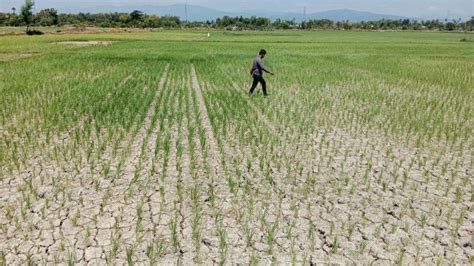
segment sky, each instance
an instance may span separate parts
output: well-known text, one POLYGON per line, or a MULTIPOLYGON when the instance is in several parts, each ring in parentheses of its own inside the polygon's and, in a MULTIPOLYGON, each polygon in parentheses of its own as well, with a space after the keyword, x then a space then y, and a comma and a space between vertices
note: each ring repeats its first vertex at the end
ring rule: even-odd
MULTIPOLYGON (((219 10, 234 12, 254 10, 303 12, 305 6, 308 13, 323 11, 335 9, 352 9, 383 14, 397 15, 411 17, 434 18, 444 18, 449 15, 449 19, 455 19, 460 17, 469 18, 474 15, 474 0, 183 0, 179 1, 173 0, 67 0, 36 0, 36 9, 51 7, 59 9, 66 6, 89 7, 100 5, 140 5, 144 4, 161 5, 170 5, 180 3, 185 3, 207 7, 219 10)), ((0 11, 5 12, 10 11, 13 6, 19 8, 24 1, 22 0, 0 0, 0 11)))

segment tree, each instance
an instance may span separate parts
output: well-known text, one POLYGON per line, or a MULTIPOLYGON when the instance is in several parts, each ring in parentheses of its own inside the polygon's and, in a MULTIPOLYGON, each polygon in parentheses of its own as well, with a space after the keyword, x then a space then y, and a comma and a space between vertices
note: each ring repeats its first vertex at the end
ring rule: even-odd
POLYGON ((131 22, 132 23, 130 23, 132 27, 137 27, 141 26, 142 23, 141 23, 144 16, 144 14, 143 12, 138 10, 134 10, 134 11, 129 14, 129 15, 131 22))
POLYGON ((449 22, 445 24, 445 30, 450 31, 454 31, 456 28, 456 24, 452 22, 449 22))
POLYGON ((142 11, 136 10, 134 10, 134 11, 130 13, 130 16, 131 20, 136 21, 141 20, 144 15, 142 11))
POLYGON ((32 9, 34 5, 35 4, 33 0, 25 0, 25 2, 23 6, 21 8, 21 17, 23 21, 26 25, 26 32, 29 32, 29 27, 32 21, 33 17, 32 9))
POLYGON ((161 26, 165 27, 166 28, 176 28, 180 26, 181 22, 179 18, 180 17, 174 16, 164 16, 160 18, 161 22, 161 26))
POLYGON ((11 7, 13 8, 11 9, 13 14, 16 14, 16 8, 15 7, 11 7))
POLYGON ((120 14, 118 20, 119 24, 120 22, 120 27, 127 27, 127 24, 129 20, 129 18, 128 14, 120 14))
POLYGON ((47 26, 58 25, 59 19, 57 11, 53 8, 48 8, 50 9, 45 9, 40 11, 36 16, 35 19, 37 23, 43 26, 47 26))
POLYGON ((150 28, 156 28, 160 26, 160 21, 159 17, 155 16, 156 15, 152 15, 150 16, 146 16, 144 20, 144 26, 150 28))

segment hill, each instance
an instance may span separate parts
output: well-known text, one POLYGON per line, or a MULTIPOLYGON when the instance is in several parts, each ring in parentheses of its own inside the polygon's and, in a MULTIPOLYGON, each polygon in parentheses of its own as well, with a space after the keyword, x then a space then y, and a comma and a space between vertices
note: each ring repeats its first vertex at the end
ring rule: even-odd
POLYGON ((285 20, 294 20, 299 22, 305 19, 329 19, 335 21, 340 21, 347 20, 355 22, 362 21, 385 19, 399 19, 405 17, 385 14, 379 14, 370 12, 347 9, 331 10, 307 14, 291 12, 275 12, 257 11, 229 12, 195 5, 175 4, 166 6, 154 5, 145 5, 103 6, 99 6, 92 8, 84 8, 80 9, 73 7, 58 8, 60 12, 75 13, 83 12, 88 13, 127 12, 131 12, 134 10, 139 10, 148 14, 163 15, 168 15, 179 16, 182 20, 197 21, 213 20, 225 16, 232 16, 230 17, 241 16, 247 17, 256 16, 267 17, 274 20, 279 18, 285 20))

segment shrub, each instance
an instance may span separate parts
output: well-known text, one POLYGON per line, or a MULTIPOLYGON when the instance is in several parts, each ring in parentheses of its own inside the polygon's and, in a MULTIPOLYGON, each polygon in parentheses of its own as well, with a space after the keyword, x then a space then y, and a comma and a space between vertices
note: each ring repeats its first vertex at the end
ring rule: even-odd
POLYGON ((38 30, 36 30, 32 29, 34 30, 29 30, 26 32, 28 36, 29 35, 43 35, 44 33, 38 30))

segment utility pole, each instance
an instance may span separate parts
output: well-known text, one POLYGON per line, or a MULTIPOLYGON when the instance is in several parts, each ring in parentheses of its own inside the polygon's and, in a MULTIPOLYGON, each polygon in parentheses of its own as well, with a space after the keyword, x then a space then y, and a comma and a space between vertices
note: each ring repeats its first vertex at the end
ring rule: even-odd
POLYGON ((447 15, 445 19, 445 23, 447 23, 450 16, 450 10, 448 10, 447 13, 447 15))
POLYGON ((473 31, 474 23, 474 16, 472 16, 470 22, 470 31, 472 32, 473 31))
POLYGON ((188 21, 188 13, 187 6, 187 2, 186 0, 185 7, 185 18, 186 24, 188 21))

